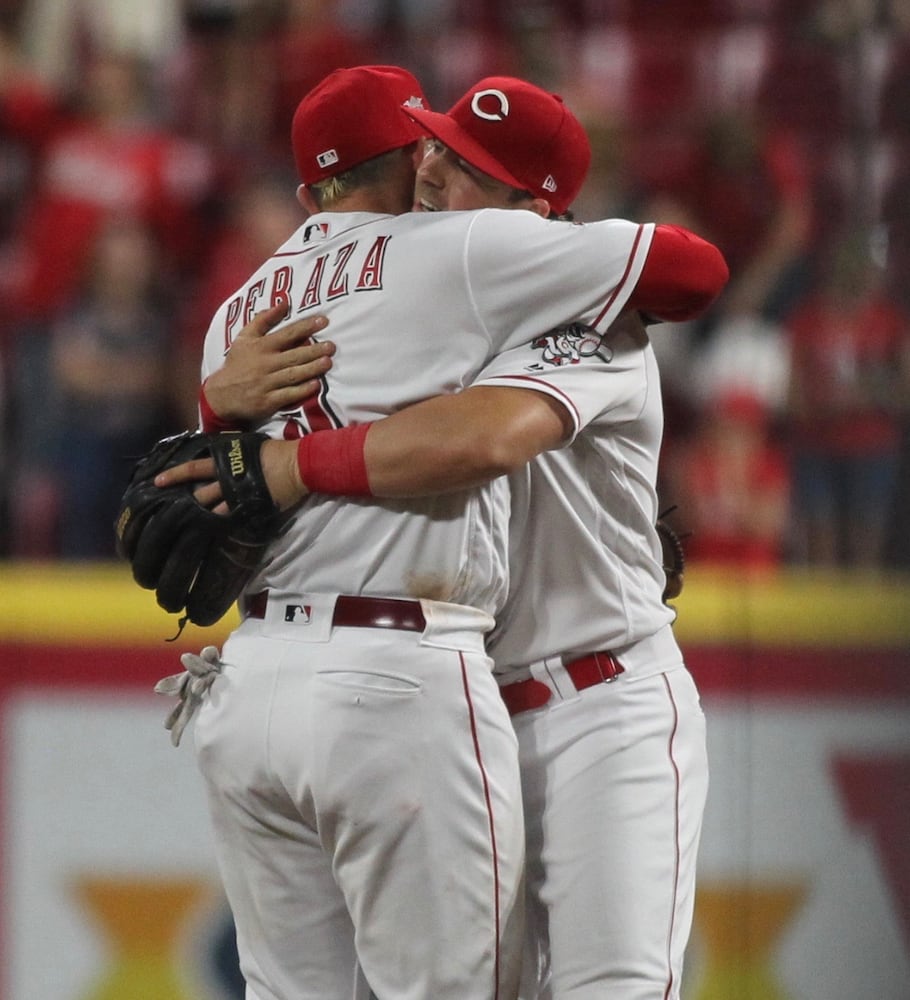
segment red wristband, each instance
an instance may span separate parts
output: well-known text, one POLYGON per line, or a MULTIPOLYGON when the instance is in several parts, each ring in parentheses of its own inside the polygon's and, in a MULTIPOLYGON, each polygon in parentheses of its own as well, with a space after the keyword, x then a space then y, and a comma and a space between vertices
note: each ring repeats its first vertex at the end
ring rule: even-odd
POLYGON ((367 474, 363 445, 371 423, 364 423, 333 430, 319 430, 303 436, 298 443, 297 456, 298 469, 304 485, 312 492, 333 495, 372 496, 367 474))
POLYGON ((199 408, 202 430, 207 433, 220 433, 224 431, 234 430, 239 428, 219 417, 211 407, 205 395, 205 383, 203 382, 199 392, 199 408))

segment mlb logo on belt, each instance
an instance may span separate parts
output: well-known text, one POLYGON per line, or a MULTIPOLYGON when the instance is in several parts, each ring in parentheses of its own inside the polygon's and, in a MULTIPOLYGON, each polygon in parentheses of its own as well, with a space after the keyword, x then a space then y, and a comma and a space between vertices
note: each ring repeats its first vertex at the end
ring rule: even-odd
POLYGON ((317 155, 316 159, 318 164, 321 168, 325 168, 339 162, 339 156, 336 150, 332 148, 317 155))
POLYGON ((285 605, 284 621, 290 623, 309 625, 311 621, 311 606, 307 605, 289 605, 285 605))

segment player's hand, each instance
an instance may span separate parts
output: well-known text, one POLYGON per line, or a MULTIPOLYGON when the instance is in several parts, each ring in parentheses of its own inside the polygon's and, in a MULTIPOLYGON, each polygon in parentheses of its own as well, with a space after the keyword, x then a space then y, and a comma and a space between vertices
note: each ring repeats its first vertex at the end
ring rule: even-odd
MULTIPOLYGON (((309 492, 300 479, 297 462, 297 441, 270 440, 263 443, 260 455, 265 480, 273 499, 282 511, 295 505, 309 492)), ((201 484, 193 491, 197 502, 217 513, 226 513, 221 487, 216 478, 215 464, 212 459, 205 458, 187 462, 164 471, 155 478, 155 485, 162 488, 195 481, 201 484)))
POLYGON ((227 509, 223 504, 220 510, 219 505, 224 497, 218 480, 214 460, 210 458, 203 458, 176 465, 158 474, 154 480, 155 487, 164 488, 192 482, 200 483, 193 495, 202 506, 213 509, 218 513, 226 513, 227 509))
POLYGON ((318 379, 331 368, 335 345, 330 341, 312 342, 310 338, 329 325, 326 316, 314 316, 290 324, 272 333, 268 333, 286 317, 286 306, 279 304, 256 315, 240 332, 234 340, 222 367, 208 377, 204 385, 205 398, 213 411, 225 424, 256 424, 283 410, 294 409, 318 390, 318 379))

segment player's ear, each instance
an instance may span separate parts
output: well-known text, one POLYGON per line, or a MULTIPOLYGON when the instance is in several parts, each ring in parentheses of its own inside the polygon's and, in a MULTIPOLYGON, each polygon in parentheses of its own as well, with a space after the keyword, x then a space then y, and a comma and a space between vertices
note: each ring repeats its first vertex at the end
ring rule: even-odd
POLYGON ((551 208, 549 201, 543 198, 535 197, 527 207, 532 211, 544 218, 550 218, 551 208))
POLYGON ((316 214, 321 210, 306 185, 302 184, 298 186, 296 193, 297 199, 308 215, 316 214))

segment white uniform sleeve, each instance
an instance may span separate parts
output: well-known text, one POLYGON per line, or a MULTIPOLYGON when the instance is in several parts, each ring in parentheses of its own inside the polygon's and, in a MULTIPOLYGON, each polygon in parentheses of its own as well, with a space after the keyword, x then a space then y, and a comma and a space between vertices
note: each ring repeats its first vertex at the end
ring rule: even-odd
POLYGON ((482 371, 474 383, 528 389, 545 393, 561 402, 575 426, 566 446, 592 421, 608 414, 610 422, 636 419, 644 407, 648 384, 644 376, 645 362, 644 352, 645 342, 637 341, 624 332, 610 333, 601 339, 584 328, 570 327, 535 338, 530 343, 503 353, 493 359, 482 371))
POLYGON ((623 310, 641 274, 653 236, 654 224, 641 224, 619 219, 583 224, 550 221, 526 211, 486 210, 474 214, 465 245, 465 270, 470 293, 494 349, 507 349, 527 342, 535 335, 577 320, 603 334, 623 310))

